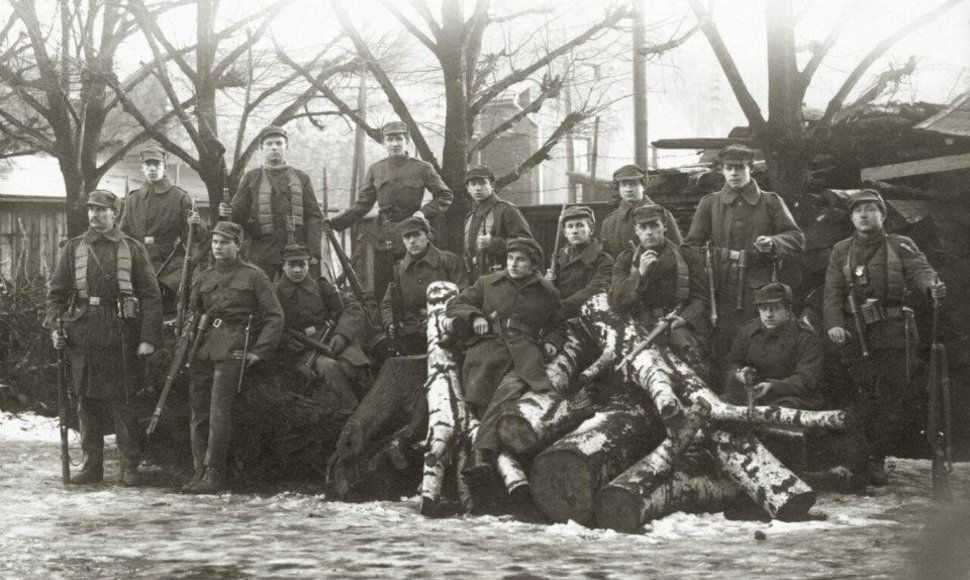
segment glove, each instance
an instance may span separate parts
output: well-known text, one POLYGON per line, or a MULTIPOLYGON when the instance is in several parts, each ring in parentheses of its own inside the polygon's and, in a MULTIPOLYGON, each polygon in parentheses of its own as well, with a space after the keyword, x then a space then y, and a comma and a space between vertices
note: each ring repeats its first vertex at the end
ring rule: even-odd
POLYGON ((328 343, 328 346, 331 350, 331 356, 337 356, 346 349, 350 341, 344 336, 340 334, 335 334, 328 343))

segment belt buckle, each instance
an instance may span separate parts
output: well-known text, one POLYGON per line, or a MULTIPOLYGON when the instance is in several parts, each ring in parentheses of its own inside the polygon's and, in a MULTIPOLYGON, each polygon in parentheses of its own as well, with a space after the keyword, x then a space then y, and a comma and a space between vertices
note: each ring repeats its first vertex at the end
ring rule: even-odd
POLYGON ((729 250, 729 258, 730 260, 739 261, 741 258, 741 251, 737 250, 729 250))
POLYGON ((89 305, 96 306, 100 306, 101 302, 101 301, 100 297, 89 297, 89 305))
POLYGON ((156 239, 152 236, 148 236, 144 238, 144 243, 147 244, 154 244, 156 239))
POLYGON ((212 325, 213 328, 218 328, 222 325, 222 321, 223 322, 221 318, 217 318, 213 320, 212 325))

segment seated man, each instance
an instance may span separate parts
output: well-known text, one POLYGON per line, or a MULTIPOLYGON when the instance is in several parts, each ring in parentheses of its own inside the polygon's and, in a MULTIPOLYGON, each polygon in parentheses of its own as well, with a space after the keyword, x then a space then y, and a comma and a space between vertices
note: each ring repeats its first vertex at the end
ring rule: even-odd
POLYGON ((701 360, 709 328, 709 296, 707 286, 707 276, 703 261, 697 251, 687 246, 678 246, 666 238, 665 210, 659 205, 643 205, 634 210, 635 232, 640 242, 636 250, 627 249, 619 255, 614 266, 609 298, 610 307, 620 315, 632 315, 649 329, 662 317, 669 314, 677 307, 683 308, 672 320, 668 339, 670 346, 682 354, 691 354, 694 361, 701 360))
POLYGON ((359 402, 353 386, 362 384, 360 379, 370 361, 359 346, 364 330, 364 313, 360 305, 348 297, 346 303, 336 288, 325 278, 314 280, 309 277, 310 253, 304 246, 293 244, 283 248, 282 276, 276 283, 276 294, 283 308, 285 319, 285 330, 277 360, 284 366, 294 366, 308 378, 321 381, 337 399, 339 412, 352 413, 359 402))
POLYGON ((807 410, 818 410, 824 407, 819 385, 822 369, 822 357, 819 337, 808 325, 796 319, 792 311, 792 291, 787 285, 775 282, 767 284, 755 291, 754 301, 760 316, 747 322, 738 332, 727 360, 731 373, 724 398, 733 404, 746 405, 747 401, 746 381, 750 385, 753 404, 774 405, 807 410))
POLYGON ((548 391, 553 388, 546 373, 544 358, 551 359, 565 340, 558 330, 561 321, 559 291, 538 273, 544 260, 541 246, 533 239, 519 237, 507 241, 507 269, 483 276, 458 296, 448 307, 445 328, 450 331, 455 325, 455 318, 472 329, 473 335, 468 340, 462 375, 465 397, 472 411, 481 421, 473 449, 473 460, 467 471, 473 485, 479 489, 488 482, 500 447, 497 425, 505 404, 516 400, 528 390, 548 391))
POLYGON ((427 348, 426 330, 427 306, 426 290, 431 283, 437 281, 448 281, 454 283, 461 289, 467 285, 466 273, 460 258, 451 252, 439 249, 432 243, 434 232, 427 220, 420 217, 410 217, 401 222, 400 227, 406 253, 405 257, 394 265, 394 281, 400 293, 397 299, 389 284, 381 303, 381 314, 386 335, 395 341, 399 355, 425 354, 427 348), (395 315, 396 308, 401 314, 395 315), (400 301, 395 308, 395 300, 400 301))
POLYGON ((614 262, 613 258, 603 250, 600 241, 591 237, 595 224, 595 218, 591 209, 583 206, 574 206, 567 208, 563 214, 562 232, 568 242, 568 246, 560 248, 555 261, 554 270, 549 272, 546 277, 559 289, 563 305, 562 312, 563 318, 572 318, 578 316, 580 308, 590 297, 608 290, 614 262))

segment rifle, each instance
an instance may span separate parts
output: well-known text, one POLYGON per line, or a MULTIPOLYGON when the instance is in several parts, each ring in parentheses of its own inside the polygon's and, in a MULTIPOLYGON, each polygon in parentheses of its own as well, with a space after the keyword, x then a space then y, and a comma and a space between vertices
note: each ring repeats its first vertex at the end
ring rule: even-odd
POLYGON ((247 355, 249 351, 251 335, 251 330, 254 316, 251 312, 248 318, 247 325, 245 329, 244 342, 240 371, 237 386, 237 393, 241 393, 244 374, 247 364, 247 355))
POLYGON ((753 417, 755 404, 754 379, 754 372, 744 372, 744 385, 746 396, 748 418, 750 419, 753 417))
MULTIPOLYGON (((475 264, 477 271, 473 273, 478 277, 482 276, 489 272, 485 264, 486 257, 486 253, 484 249, 476 249, 475 264)), ((486 235, 486 223, 488 214, 482 217, 482 235, 486 235)), ((477 248, 478 244, 477 239, 475 242, 477 248)))
MULTIPOLYGON (((193 235, 194 227, 189 222, 188 230, 184 244, 184 257, 181 272, 181 276, 177 293, 176 327, 181 329, 188 309, 189 278, 191 275, 191 258, 190 253, 193 246, 193 235)), ((190 218, 196 211, 196 206, 194 197, 191 202, 190 218)))
POLYGON ((945 346, 939 340, 938 328, 940 304, 939 298, 933 297, 932 339, 928 386, 928 415, 925 433, 930 447, 932 459, 932 484, 934 500, 951 501, 952 497, 948 477, 952 469, 951 454, 951 415, 948 368, 945 346), (942 398, 942 430, 939 422, 941 418, 940 397, 942 398))
POLYGON ((203 313, 200 317, 195 330, 195 334, 189 355, 185 361, 185 367, 189 368, 196 357, 197 353, 202 342, 203 335, 207 331, 211 318, 209 313, 203 313))
POLYGON ((146 429, 146 438, 152 435, 156 429, 166 401, 174 382, 185 363, 192 344, 196 327, 195 312, 190 312, 188 317, 180 328, 180 333, 176 347, 175 354, 169 367, 164 386, 162 390, 150 421, 146 429))
POLYGON ((647 336, 630 351, 614 368, 618 371, 629 362, 633 360, 637 355, 651 345, 659 335, 667 331, 675 318, 683 311, 684 305, 680 304, 669 313, 661 317, 647 336))
POLYGON ((561 242, 564 216, 568 205, 568 197, 563 203, 558 222, 557 223, 557 227, 553 250, 550 260, 550 265, 547 274, 550 280, 551 281, 555 282, 558 274, 556 270, 557 258, 561 242))
MULTIPOLYGON (((67 410, 69 402, 67 376, 67 366, 64 351, 65 347, 58 350, 58 416, 61 452, 61 463, 62 483, 66 484, 70 483, 70 460, 68 438, 67 410)), ((57 330, 60 335, 64 336, 63 320, 57 319, 57 330)))
POLYGON ((400 274, 398 268, 394 266, 393 271, 394 281, 389 284, 391 295, 392 322, 395 332, 397 338, 400 338, 403 332, 403 323, 405 316, 405 305, 402 292, 400 274))
POLYGON ((851 287, 847 297, 850 313, 853 319, 856 332, 858 336, 863 359, 868 359, 870 355, 865 339, 864 330, 865 330, 857 300, 851 287))
MULTIPOLYGON (((231 197, 228 186, 224 186, 222 192, 223 197, 222 201, 228 205, 232 206, 231 205, 232 198, 231 197)), ((232 217, 226 218, 219 216, 217 221, 224 221, 231 220, 232 217)))
POLYGON ((713 250, 710 239, 705 245, 705 264, 709 279, 708 286, 710 305, 710 321, 712 329, 716 328, 718 320, 715 281, 715 273, 713 263, 713 250))
MULTIPOLYGON (((317 351, 327 356, 331 356, 331 349, 324 342, 316 340, 295 329, 285 329, 284 334, 288 337, 294 340, 304 346, 317 351)), ((329 330, 324 336, 324 340, 329 333, 329 330)))
POLYGON ((748 267, 748 251, 744 250, 740 250, 737 262, 738 274, 738 286, 736 310, 740 312, 744 309, 744 300, 746 281, 746 271, 748 267))
POLYGON ((368 328, 373 328, 374 326, 371 316, 366 306, 367 302, 365 299, 364 291, 359 279, 350 261, 344 252, 342 246, 329 225, 324 224, 323 229, 341 264, 345 279, 350 286, 353 293, 360 304, 366 318, 368 328))

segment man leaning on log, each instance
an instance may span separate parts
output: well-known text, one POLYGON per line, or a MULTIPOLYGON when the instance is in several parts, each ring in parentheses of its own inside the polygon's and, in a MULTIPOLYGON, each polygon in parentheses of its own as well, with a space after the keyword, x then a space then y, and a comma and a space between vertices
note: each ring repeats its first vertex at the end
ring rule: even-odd
POLYGON ((325 278, 312 279, 309 274, 311 255, 306 247, 296 244, 286 246, 283 251, 283 276, 276 282, 276 294, 283 309, 285 320, 284 336, 276 358, 277 364, 294 368, 309 380, 320 381, 325 388, 319 394, 329 393, 336 401, 338 412, 349 416, 357 406, 363 379, 370 362, 360 346, 365 330, 365 316, 362 308, 353 297, 342 296, 334 285, 325 278))
POLYGON ((445 327, 449 332, 458 325, 466 332, 470 328, 472 333, 466 344, 466 352, 462 373, 462 383, 471 411, 482 420, 473 445, 472 461, 466 472, 474 493, 481 491, 491 479, 500 447, 497 424, 506 403, 516 400, 528 390, 548 391, 553 388, 545 370, 544 357, 551 360, 565 340, 561 332, 560 298, 558 290, 539 273, 544 262, 541 246, 532 238, 514 238, 507 242, 506 270, 483 276, 463 292, 448 306, 445 327))

